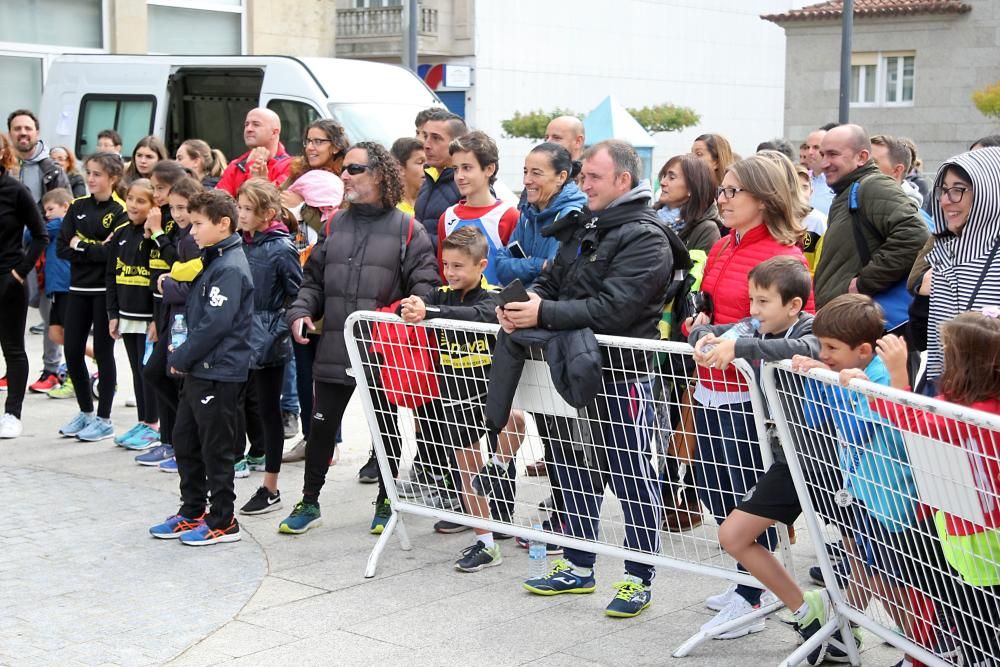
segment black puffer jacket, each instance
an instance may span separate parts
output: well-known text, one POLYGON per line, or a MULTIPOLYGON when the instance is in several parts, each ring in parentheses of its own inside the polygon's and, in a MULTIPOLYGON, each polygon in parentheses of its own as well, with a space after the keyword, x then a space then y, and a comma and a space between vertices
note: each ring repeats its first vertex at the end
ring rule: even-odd
POLYGON ((345 345, 344 326, 347 316, 357 310, 373 310, 390 305, 407 295, 425 296, 438 286, 437 264, 432 246, 424 228, 399 210, 356 204, 336 214, 331 223, 329 235, 315 246, 305 266, 302 286, 296 299, 285 315, 289 324, 302 317, 323 318, 324 324, 314 366, 315 381, 351 385, 355 382, 346 372, 350 364, 345 345))
POLYGON ((244 235, 244 250, 247 256, 254 287, 254 305, 253 326, 250 333, 251 355, 251 369, 285 364, 291 357, 292 352, 289 326, 285 319, 285 307, 296 297, 302 282, 302 271, 297 251, 285 226, 279 224, 252 236, 244 235))
POLYGON ((435 253, 438 246, 438 224, 441 216, 447 208, 456 204, 462 198, 457 186, 454 181, 454 168, 448 167, 441 171, 436 180, 428 174, 419 192, 414 206, 415 217, 424 227, 432 243, 432 249, 435 253))
MULTIPOLYGON (((667 229, 648 205, 651 190, 644 184, 631 190, 602 211, 561 219, 543 231, 543 235, 555 235, 562 243, 553 263, 540 276, 533 290, 543 299, 539 311, 539 327, 556 330, 589 328, 596 333, 650 339, 658 339, 657 323, 660 319, 673 272, 673 258, 667 229)), ((631 355, 615 360, 614 367, 637 371, 631 355)))

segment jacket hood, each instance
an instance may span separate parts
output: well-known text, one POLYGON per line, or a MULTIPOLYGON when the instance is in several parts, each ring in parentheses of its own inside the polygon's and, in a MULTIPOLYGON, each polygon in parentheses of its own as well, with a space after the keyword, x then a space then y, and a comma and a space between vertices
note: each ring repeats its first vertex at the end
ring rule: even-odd
POLYGON ((582 210, 586 204, 586 197, 574 182, 570 181, 557 193, 545 208, 539 211, 533 204, 528 204, 526 200, 520 210, 523 217, 540 228, 544 228, 557 218, 561 218, 568 212, 574 210, 582 210))
POLYGON ((835 183, 828 186, 838 195, 849 188, 852 184, 860 179, 873 173, 879 173, 873 161, 869 162, 846 175, 835 183))
POLYGON ((49 152, 43 141, 40 138, 30 158, 22 159, 22 163, 31 164, 37 164, 49 156, 49 152))
POLYGON ((641 201, 644 205, 648 205, 652 199, 653 193, 649 183, 645 179, 632 189, 611 202, 605 210, 605 211, 624 204, 637 201, 641 201))
MULTIPOLYGON (((958 261, 964 261, 990 247, 1000 231, 1000 147, 990 147, 960 154, 944 162, 939 169, 934 182, 934 188, 941 186, 948 168, 958 166, 967 173, 971 181, 973 201, 968 220, 957 239, 955 256, 958 261)), ((934 232, 936 236, 946 238, 955 236, 947 229, 939 197, 931 196, 930 211, 934 221, 934 232)))

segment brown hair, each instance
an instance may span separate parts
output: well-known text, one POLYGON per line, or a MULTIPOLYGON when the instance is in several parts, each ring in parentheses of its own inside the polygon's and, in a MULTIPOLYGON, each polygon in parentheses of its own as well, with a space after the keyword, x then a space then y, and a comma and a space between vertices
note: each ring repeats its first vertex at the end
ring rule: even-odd
POLYGON ((459 228, 445 238, 442 242, 442 250, 457 250, 463 252, 477 262, 488 257, 488 241, 482 230, 477 227, 469 225, 459 228))
POLYGON ((154 191, 152 183, 150 179, 143 178, 139 178, 130 183, 127 188, 126 193, 130 192, 134 189, 141 189, 151 203, 154 203, 154 191))
MULTIPOLYGON (((328 171, 339 177, 343 169, 343 160, 350 146, 349 140, 343 127, 336 121, 332 119, 321 119, 309 124, 306 128, 303 135, 303 150, 310 129, 318 129, 322 131, 330 142, 333 150, 330 160, 325 164, 317 168, 328 171)), ((295 182, 302 174, 311 169, 304 154, 293 161, 289 171, 290 182, 295 182)))
POLYGON ((192 177, 186 176, 172 185, 170 192, 171 195, 177 195, 189 200, 195 195, 204 191, 204 187, 199 181, 192 177))
POLYGON ((71 191, 65 188, 56 188, 45 193, 42 198, 41 201, 42 206, 53 203, 57 205, 68 206, 75 198, 71 191))
POLYGON ((213 224, 219 224, 223 218, 228 218, 230 222, 230 232, 235 232, 237 228, 238 213, 235 200, 227 192, 216 189, 211 189, 196 194, 188 200, 188 212, 204 214, 213 224))
POLYGON ((0 169, 8 172, 13 170, 17 165, 17 158, 14 151, 13 143, 6 133, 0 133, 0 169))
POLYGON ((449 154, 453 155, 457 152, 472 152, 478 164, 483 170, 492 165, 494 170, 489 179, 489 183, 493 184, 496 180, 499 167, 499 152, 495 141, 482 131, 473 131, 452 140, 449 145, 449 154))
POLYGON ((121 156, 115 153, 105 152, 98 152, 87 157, 84 164, 96 163, 113 181, 112 190, 120 195, 121 188, 124 170, 124 165, 121 156))
POLYGON ((135 154, 141 148, 147 148, 157 154, 159 161, 167 159, 167 154, 166 149, 162 141, 157 137, 153 135, 148 135, 138 141, 132 151, 130 164, 125 172, 124 179, 129 182, 135 179, 142 177, 137 170, 135 163, 135 154))
POLYGON ((680 165, 681 170, 689 196, 688 200, 680 207, 680 218, 686 222, 696 222, 703 219, 711 207, 716 201, 716 186, 713 173, 705 162, 690 154, 673 156, 661 169, 658 178, 662 180, 668 170, 676 164, 680 165))
POLYGON ((865 343, 871 344, 873 351, 877 341, 884 334, 885 320, 881 307, 868 296, 861 294, 845 294, 835 298, 817 312, 813 322, 813 334, 818 337, 831 338, 845 343, 853 349, 865 343))
POLYGON ((748 273, 748 281, 759 287, 765 289, 775 288, 781 297, 782 303, 786 305, 797 297, 801 300, 803 308, 808 301, 812 291, 812 282, 808 269, 798 258, 790 256, 776 256, 758 264, 748 273))
POLYGON ((298 229, 298 224, 294 217, 288 213, 281 203, 281 192, 277 186, 263 178, 251 178, 243 183, 238 190, 237 199, 242 196, 248 199, 256 214, 261 217, 267 219, 270 213, 274 212, 268 221, 276 220, 286 225, 290 232, 294 234, 298 229))
POLYGON ((903 175, 908 174, 912 166, 914 155, 907 144, 892 136, 879 134, 871 137, 870 140, 872 145, 879 145, 886 148, 892 165, 904 165, 903 175))
POLYGON ((795 211, 798 220, 803 220, 811 212, 812 208, 809 202, 804 196, 800 188, 799 177, 795 164, 780 151, 766 149, 758 152, 757 155, 772 160, 783 171, 791 190, 795 205, 795 211))
POLYGON ((78 174, 78 166, 76 157, 71 149, 64 145, 58 145, 50 148, 50 158, 51 156, 51 152, 55 150, 61 150, 65 152, 67 156, 66 161, 67 165, 65 171, 67 175, 72 174, 78 174))
POLYGON ((1000 319, 984 315, 980 312, 971 311, 962 313, 952 320, 945 322, 941 325, 941 337, 944 349, 944 366, 939 385, 942 394, 950 401, 966 405, 993 398, 1000 398, 1000 319))
POLYGON ((765 224, 772 238, 783 245, 795 245, 800 243, 805 235, 805 230, 800 221, 800 217, 803 201, 790 161, 779 153, 766 151, 780 156, 781 160, 788 163, 788 172, 773 157, 757 154, 743 159, 733 164, 729 169, 738 181, 743 190, 749 193, 764 205, 763 215, 765 224))
POLYGON ((179 148, 185 150, 189 155, 200 158, 204 172, 203 176, 220 177, 227 166, 227 161, 224 154, 218 149, 212 149, 208 143, 200 139, 188 139, 181 144, 179 148))
POLYGON ((732 164, 738 161, 734 156, 730 143, 724 136, 717 134, 702 134, 695 138, 695 142, 700 141, 704 143, 717 165, 714 176, 716 180, 716 185, 721 184, 726 172, 732 164))

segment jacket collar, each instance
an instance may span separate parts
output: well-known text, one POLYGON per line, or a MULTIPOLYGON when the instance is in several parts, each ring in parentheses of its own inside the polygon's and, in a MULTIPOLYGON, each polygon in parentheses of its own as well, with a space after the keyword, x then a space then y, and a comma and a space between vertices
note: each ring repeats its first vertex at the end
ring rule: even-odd
POLYGON ((837 196, 851 187, 853 183, 860 180, 866 176, 879 172, 873 161, 871 161, 851 172, 835 183, 830 185, 837 196))
POLYGON ((202 253, 204 262, 206 266, 213 261, 231 249, 242 245, 242 240, 238 233, 234 233, 216 244, 203 249, 202 253))
POLYGON ((744 247, 766 239, 770 239, 771 235, 769 230, 766 225, 762 223, 738 237, 735 231, 731 230, 728 237, 734 247, 744 247))

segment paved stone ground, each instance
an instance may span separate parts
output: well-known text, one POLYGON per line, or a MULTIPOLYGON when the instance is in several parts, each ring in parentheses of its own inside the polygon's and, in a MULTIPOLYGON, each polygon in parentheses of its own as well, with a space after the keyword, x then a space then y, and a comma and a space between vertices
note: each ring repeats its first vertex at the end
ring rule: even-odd
MULTIPOLYGON (((670 653, 711 616, 702 601, 726 585, 715 579, 662 570, 655 581, 653 606, 636 619, 616 620, 603 615, 622 564, 603 558, 596 567, 598 593, 588 596, 536 597, 519 588, 527 569, 526 553, 506 541, 502 566, 471 575, 456 573, 451 564, 470 537, 434 535, 430 519, 406 517, 414 549, 405 553, 392 541, 373 580, 361 576, 374 538, 367 533, 376 489, 356 483, 356 471, 368 456, 368 432, 357 401, 349 409, 340 463, 331 470, 323 496, 324 525, 299 538, 279 535, 275 527, 299 496, 302 464, 286 466, 280 479, 286 505, 281 512, 242 519, 243 542, 197 549, 151 539, 146 527, 177 509, 177 477, 135 466, 127 453, 109 442, 87 444, 60 438, 56 429, 75 414, 75 401, 55 401, 36 394, 25 402, 25 435, 16 441, 0 441, 0 485, 8 506, 0 521, 0 665, 121 665, 166 664, 189 667, 209 665, 522 665, 660 665, 670 661, 670 653)), ((794 649, 794 634, 772 617, 764 632, 740 640, 709 643, 675 664, 695 667, 745 664, 774 665, 794 649)), ((899 656, 869 637, 864 655, 866 664, 892 665, 899 656)), ((811 558, 802 529, 794 551, 801 581, 811 558)), ((114 421, 121 431, 131 426, 135 410, 124 407, 124 394, 116 402, 114 421)), ((238 504, 248 499, 260 481, 258 475, 237 482, 238 504)), ((33 374, 40 358, 41 337, 29 336, 33 374)), ((130 387, 124 354, 119 348, 119 387, 130 387)))

